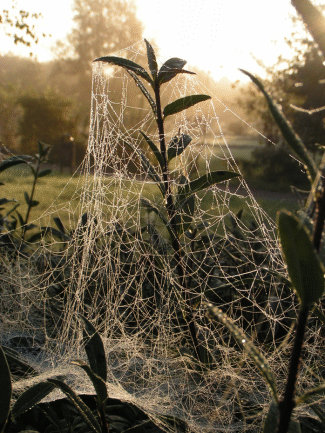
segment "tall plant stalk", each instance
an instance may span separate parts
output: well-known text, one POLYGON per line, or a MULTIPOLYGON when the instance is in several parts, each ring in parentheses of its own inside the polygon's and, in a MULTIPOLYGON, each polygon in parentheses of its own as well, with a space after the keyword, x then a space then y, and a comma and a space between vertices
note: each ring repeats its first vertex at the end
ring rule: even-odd
POLYGON ((169 232, 173 254, 176 265, 178 284, 185 307, 182 307, 182 313, 191 338, 195 357, 201 362, 197 333, 187 280, 186 269, 180 238, 194 221, 195 205, 195 193, 203 190, 214 184, 239 176, 237 173, 225 171, 210 172, 191 182, 183 173, 178 180, 178 186, 177 193, 173 195, 171 184, 169 168, 169 162, 181 154, 191 141, 191 137, 185 134, 178 134, 167 145, 164 127, 164 122, 166 117, 180 112, 198 103, 211 98, 207 95, 191 95, 178 99, 163 107, 161 103, 161 86, 174 78, 177 74, 195 74, 182 68, 187 62, 178 58, 171 58, 164 63, 159 70, 154 50, 149 42, 145 40, 150 74, 140 65, 126 59, 113 56, 102 57, 95 60, 110 63, 124 68, 131 76, 149 103, 156 120, 159 137, 159 147, 144 133, 140 131, 150 148, 158 163, 158 169, 152 165, 142 150, 130 143, 125 141, 125 145, 129 147, 136 152, 146 173, 157 183, 164 200, 164 209, 158 209, 154 204, 147 200, 142 200, 144 205, 159 216, 169 232), (154 93, 154 98, 139 78, 149 83, 154 93))

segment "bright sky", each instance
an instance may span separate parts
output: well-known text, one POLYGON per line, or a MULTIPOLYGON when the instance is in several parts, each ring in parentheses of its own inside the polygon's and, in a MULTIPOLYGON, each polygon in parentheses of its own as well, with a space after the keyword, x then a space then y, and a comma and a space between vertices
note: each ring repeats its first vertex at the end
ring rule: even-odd
MULTIPOLYGON (((242 79, 242 74, 237 71, 239 67, 247 70, 255 74, 262 73, 250 54, 270 65, 275 64, 278 54, 290 54, 284 42, 284 36, 289 37, 292 31, 291 14, 296 14, 289 0, 273 0, 268 2, 259 0, 171 0, 135 0, 137 7, 137 15, 143 22, 145 27, 144 36, 150 41, 153 37, 159 48, 164 61, 168 57, 176 56, 186 59, 189 65, 196 65, 206 71, 210 71, 215 78, 227 77, 231 80, 242 79)), ((63 39, 72 26, 72 0, 56 0, 52 2, 47 2, 43 0, 16 0, 19 8, 34 12, 42 12, 43 20, 38 23, 40 30, 53 35, 51 39, 42 39, 38 47, 32 49, 39 60, 49 60, 51 56, 50 46, 57 39, 63 39)), ((16 46, 7 38, 0 34, 0 52, 9 52, 28 55, 29 49, 16 46)), ((13 0, 1 0, 1 9, 10 8, 13 0)), ((324 0, 317 0, 315 4, 324 3, 324 0)))

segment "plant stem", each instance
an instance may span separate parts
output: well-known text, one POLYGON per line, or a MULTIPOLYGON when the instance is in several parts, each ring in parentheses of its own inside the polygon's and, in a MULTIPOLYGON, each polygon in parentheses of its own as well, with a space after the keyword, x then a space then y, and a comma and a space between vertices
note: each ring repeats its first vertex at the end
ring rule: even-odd
POLYGON ((165 203, 170 223, 176 235, 172 243, 175 254, 175 258, 177 265, 177 270, 180 282, 180 286, 182 287, 182 294, 186 305, 185 316, 185 320, 189 329, 193 344, 195 353, 197 359, 200 360, 199 349, 195 324, 191 308, 188 290, 187 288, 185 268, 182 255, 181 245, 177 235, 176 212, 173 200, 169 172, 167 154, 167 149, 165 141, 164 124, 161 107, 160 92, 160 88, 158 82, 157 82, 154 88, 157 110, 157 118, 156 120, 158 128, 159 136, 160 150, 164 160, 163 179, 166 193, 165 197, 167 202, 165 203))
POLYGON ((34 194, 40 166, 41 161, 40 159, 41 157, 39 156, 37 160, 37 163, 35 171, 33 184, 31 194, 29 198, 30 200, 28 204, 28 206, 24 224, 23 228, 22 237, 22 241, 24 241, 26 230, 27 224, 28 222, 31 209, 31 202, 32 204, 34 194))
POLYGON ((313 242, 315 249, 319 252, 321 244, 325 218, 325 189, 323 186, 320 192, 316 202, 316 218, 314 227, 313 242))
POLYGON ((279 423, 277 433, 287 433, 292 412, 295 406, 294 397, 296 382, 300 361, 303 344, 305 330, 307 322, 309 310, 308 306, 300 309, 298 317, 295 339, 291 357, 287 382, 283 399, 279 405, 280 416, 279 417, 279 423))

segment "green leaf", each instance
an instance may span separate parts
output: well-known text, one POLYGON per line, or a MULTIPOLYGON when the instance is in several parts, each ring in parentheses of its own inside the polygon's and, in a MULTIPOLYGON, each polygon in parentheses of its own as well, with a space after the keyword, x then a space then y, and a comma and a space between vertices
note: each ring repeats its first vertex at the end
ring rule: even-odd
POLYGON ((291 419, 289 424, 288 433, 301 433, 301 430, 299 421, 291 419))
POLYGON ((167 219, 165 217, 155 205, 147 199, 141 198, 140 200, 142 205, 147 208, 156 213, 162 221, 167 229, 170 235, 172 241, 176 240, 177 238, 177 236, 167 219))
POLYGON ((133 72, 137 75, 143 78, 150 83, 153 84, 153 82, 151 78, 147 72, 143 67, 138 64, 134 62, 120 57, 110 56, 104 56, 106 57, 101 57, 94 60, 94 62, 100 61, 113 64, 121 67, 127 70, 131 70, 133 72))
POLYGON ((306 307, 310 307, 319 300, 323 293, 324 289, 324 268, 314 247, 312 241, 310 234, 300 220, 290 212, 284 211, 278 213, 278 227, 281 246, 286 263, 290 279, 299 298, 302 308, 306 307))
POLYGON ((168 161, 180 155, 190 143, 192 139, 189 135, 185 134, 181 134, 180 136, 178 135, 174 137, 173 138, 170 142, 168 146, 167 157, 168 161))
POLYGON ((184 203, 184 200, 187 200, 187 197, 193 194, 203 190, 215 184, 232 179, 233 178, 240 176, 240 174, 234 172, 226 171, 217 171, 213 172, 210 172, 178 188, 177 198, 178 206, 181 209, 184 203))
POLYGON ((26 157, 24 156, 13 156, 11 157, 10 157, 0 163, 0 172, 4 171, 4 170, 19 164, 27 164, 27 161, 24 159, 22 159, 26 157))
POLYGON ((61 217, 53 217, 53 220, 56 225, 61 233, 65 234, 65 229, 63 224, 60 218, 61 217))
POLYGON ((25 201, 28 206, 30 203, 30 199, 28 194, 25 190, 24 195, 25 201))
POLYGON ((146 44, 147 50, 148 65, 152 76, 154 81, 156 79, 158 72, 158 67, 156 58, 154 50, 150 43, 145 39, 144 39, 146 44))
POLYGON ((47 226, 49 227, 41 227, 41 233, 39 233, 39 237, 40 236, 38 239, 36 238, 33 240, 34 242, 42 238, 47 235, 52 235, 50 236, 56 237, 62 240, 63 241, 67 242, 71 240, 71 237, 63 232, 58 230, 53 227, 47 226))
POLYGON ((267 416, 265 420, 262 433, 275 433, 277 430, 279 419, 279 410, 278 406, 274 400, 272 400, 267 416))
POLYGON ((254 345, 242 330, 224 313, 220 309, 216 307, 211 306, 208 310, 208 314, 211 319, 217 320, 225 326, 241 348, 243 348, 256 365, 264 379, 270 388, 274 399, 277 404, 279 403, 276 381, 275 377, 266 359, 260 350, 255 347, 254 345))
POLYGON ((240 69, 240 71, 246 75, 255 83, 266 99, 268 103, 270 111, 277 124, 280 129, 283 136, 287 142, 290 147, 302 161, 306 166, 311 182, 315 179, 318 170, 314 160, 304 144, 300 138, 295 132, 292 127, 289 121, 287 120, 282 112, 265 90, 263 85, 258 79, 248 72, 244 70, 240 69))
POLYGON ((32 386, 20 395, 12 409, 12 419, 15 419, 23 413, 30 409, 37 404, 51 392, 52 392, 55 387, 54 385, 48 382, 41 382, 32 386))
POLYGON ((44 177, 50 174, 51 172, 52 174, 52 170, 50 169, 43 169, 45 170, 41 170, 38 174, 38 178, 44 177))
POLYGON ((44 143, 40 141, 38 141, 38 146, 39 154, 40 158, 47 156, 51 148, 51 145, 44 143))
POLYGON ((163 112, 163 114, 165 118, 170 115, 175 114, 184 110, 198 103, 211 99, 211 96, 200 94, 196 94, 198 95, 190 95, 179 99, 171 103, 164 107, 163 112))
POLYGON ((182 73, 190 74, 194 74, 196 73, 184 70, 183 69, 183 68, 187 62, 184 60, 177 58, 172 58, 168 60, 162 65, 162 66, 159 71, 157 79, 159 84, 160 85, 169 81, 174 78, 177 74, 182 73))
POLYGON ((96 433, 101 433, 101 428, 98 422, 91 411, 88 407, 76 393, 67 385, 63 382, 59 380, 52 379, 48 379, 49 383, 54 385, 67 395, 67 396, 75 406, 79 413, 90 428, 96 433))
POLYGON ((125 144, 135 151, 138 156, 145 171, 156 183, 160 190, 163 197, 165 197, 165 187, 160 177, 154 167, 150 162, 148 158, 143 154, 141 150, 137 148, 130 143, 126 141, 124 141, 125 144))
POLYGON ((34 207, 38 205, 39 203, 39 201, 35 200, 33 200, 29 202, 30 206, 30 207, 34 207))
POLYGON ((164 170, 164 161, 163 157, 161 153, 157 147, 154 143, 145 133, 140 130, 139 132, 140 132, 147 142, 149 146, 153 152, 156 158, 159 163, 162 170, 164 170))
POLYGON ((138 77, 130 70, 128 70, 128 72, 132 77, 136 83, 136 84, 140 89, 148 101, 151 107, 155 117, 157 117, 157 108, 155 103, 152 97, 149 92, 138 77))
POLYGON ((85 363, 81 360, 76 360, 71 363, 79 366, 86 372, 92 383, 95 389, 97 395, 98 401, 98 403, 102 406, 108 397, 106 384, 104 380, 92 371, 92 369, 85 363))
POLYGON ((107 377, 107 364, 105 352, 103 343, 98 333, 91 323, 87 319, 81 315, 79 315, 84 324, 83 336, 83 340, 84 344, 91 370, 97 375, 106 383, 107 377))
POLYGON ((9 367, 3 350, 0 346, 0 362, 1 382, 0 405, 0 431, 2 432, 4 427, 6 424, 10 411, 11 398, 12 392, 11 377, 9 367))

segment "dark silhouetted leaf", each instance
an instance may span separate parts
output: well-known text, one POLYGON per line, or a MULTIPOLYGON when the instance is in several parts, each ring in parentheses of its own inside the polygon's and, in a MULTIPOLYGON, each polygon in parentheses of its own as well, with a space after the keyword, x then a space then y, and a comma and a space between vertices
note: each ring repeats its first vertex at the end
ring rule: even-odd
POLYGON ((106 383, 107 377, 107 365, 105 352, 103 343, 98 333, 91 323, 84 317, 79 315, 84 324, 83 336, 83 340, 88 359, 89 364, 92 371, 97 375, 106 383))
POLYGON ((101 433, 101 428, 98 422, 91 411, 88 407, 82 400, 68 385, 63 382, 59 380, 53 379, 49 379, 48 382, 54 385, 67 395, 67 396, 74 405, 84 420, 92 430, 96 433, 101 433))
POLYGON ((41 177, 43 177, 48 175, 53 172, 52 171, 51 169, 43 169, 45 170, 41 170, 38 174, 39 179, 41 177))
POLYGON ((126 141, 124 141, 125 144, 135 151, 140 160, 143 167, 146 173, 155 181, 161 192, 164 198, 165 194, 165 188, 163 183, 159 175, 156 170, 147 157, 143 154, 141 150, 137 148, 130 143, 126 141))
POLYGON ((100 405, 104 404, 108 397, 106 384, 102 378, 95 374, 89 366, 81 360, 74 360, 76 361, 72 361, 72 364, 78 365, 80 367, 86 372, 92 383, 95 389, 97 395, 98 401, 100 405))
POLYGON ((248 72, 241 69, 239 70, 249 77, 257 86, 263 94, 267 101, 269 106, 270 111, 279 127, 283 136, 287 142, 290 147, 302 161, 306 165, 308 173, 312 183, 316 176, 318 170, 316 164, 311 155, 304 144, 300 138, 293 129, 289 121, 287 120, 282 112, 265 90, 263 85, 258 79, 248 72))
POLYGON ((154 50, 150 43, 145 39, 144 39, 146 44, 147 50, 148 65, 152 76, 154 80, 156 79, 158 72, 158 67, 156 58, 154 50))
POLYGON ((136 84, 140 89, 148 101, 151 107, 155 117, 157 117, 157 108, 155 103, 149 92, 138 77, 137 77, 135 73, 134 73, 130 70, 128 70, 128 72, 132 77, 136 83, 136 84))
POLYGON ((123 67, 124 69, 133 71, 135 74, 143 78, 150 83, 153 84, 153 82, 151 78, 147 72, 143 67, 132 61, 123 58, 112 56, 104 56, 106 57, 101 57, 94 60, 94 62, 100 61, 116 65, 117 66, 123 67))
POLYGON ((4 171, 4 170, 19 164, 27 164, 27 161, 25 160, 25 156, 13 156, 11 157, 10 157, 0 163, 0 172, 4 171))
POLYGON ((163 112, 164 117, 166 118, 167 116, 175 114, 184 110, 198 103, 211 99, 211 96, 200 94, 196 94, 198 95, 192 95, 181 98, 171 103, 164 107, 163 112))
POLYGON ((278 227, 281 246, 287 266, 289 276, 300 301, 302 308, 311 306, 320 299, 324 291, 324 268, 314 247, 312 241, 310 234, 300 220, 289 212, 283 211, 278 214, 278 227))
POLYGON ((184 65, 187 63, 186 61, 178 58, 172 58, 168 60, 162 65, 162 66, 159 71, 157 79, 160 85, 169 81, 174 78, 177 74, 183 73, 188 74, 194 74, 196 73, 184 70, 183 69, 184 65))
POLYGON ((10 412, 11 396, 12 392, 11 377, 9 367, 3 350, 0 346, 0 362, 1 382, 0 405, 0 431, 2 431, 7 421, 10 412))
POLYGON ((178 156, 183 152, 193 139, 188 135, 186 134, 182 134, 179 136, 175 136, 170 142, 168 146, 167 156, 169 161, 178 156))
POLYGON ((145 139, 149 146, 153 152, 156 158, 159 163, 162 170, 163 172, 164 168, 164 161, 163 157, 161 153, 157 147, 154 143, 145 133, 140 130, 139 132, 140 132, 145 139))
POLYGON ((12 418, 14 419, 23 413, 30 409, 37 404, 51 392, 55 387, 54 385, 48 382, 41 382, 32 386, 20 395, 12 409, 12 418))

